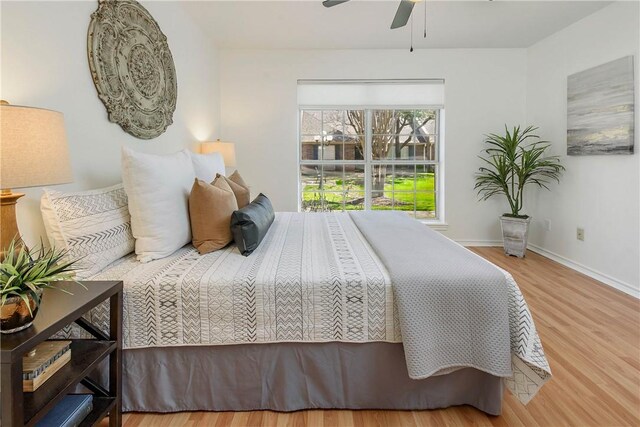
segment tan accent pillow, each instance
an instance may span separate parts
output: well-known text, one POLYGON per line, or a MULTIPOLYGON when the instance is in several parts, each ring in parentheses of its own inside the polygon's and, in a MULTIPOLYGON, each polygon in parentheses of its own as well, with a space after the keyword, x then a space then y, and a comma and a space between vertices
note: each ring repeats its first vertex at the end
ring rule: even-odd
POLYGON ((191 222, 192 244, 202 255, 222 248, 229 244, 233 239, 230 227, 231 215, 238 207, 235 196, 226 180, 217 178, 210 184, 196 178, 189 197, 189 213, 191 222))
POLYGON ((220 178, 224 178, 229 185, 231 189, 235 195, 239 209, 243 208, 251 202, 250 195, 250 190, 248 186, 240 175, 236 169, 233 174, 228 177, 224 177, 223 175, 217 174, 216 179, 220 178))

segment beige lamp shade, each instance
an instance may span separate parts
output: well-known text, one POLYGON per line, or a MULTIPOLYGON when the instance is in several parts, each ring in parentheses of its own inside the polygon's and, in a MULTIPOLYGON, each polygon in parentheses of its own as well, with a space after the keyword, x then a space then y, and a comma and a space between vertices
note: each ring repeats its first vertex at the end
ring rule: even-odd
POLYGON ((234 143, 230 142, 221 142, 219 139, 215 142, 202 142, 200 145, 200 153, 205 154, 215 152, 221 153, 224 159, 225 167, 236 167, 235 147, 234 143))
POLYGON ((70 165, 68 146, 62 113, 45 109, 1 104, 0 112, 0 188, 7 189, 59 184, 71 182, 73 178, 70 165))

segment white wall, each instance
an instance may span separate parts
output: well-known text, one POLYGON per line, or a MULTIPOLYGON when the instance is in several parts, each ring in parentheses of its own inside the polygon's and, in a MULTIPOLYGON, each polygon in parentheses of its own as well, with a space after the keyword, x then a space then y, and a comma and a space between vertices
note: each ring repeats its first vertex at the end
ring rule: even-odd
POLYGON ((639 2, 617 2, 534 45, 527 51, 527 121, 540 127, 541 136, 553 142, 553 152, 562 156, 562 161, 567 169, 559 185, 554 185, 551 192, 537 191, 531 194, 530 207, 533 218, 530 241, 548 255, 557 255, 559 259, 631 294, 640 295, 640 117, 640 105, 638 84, 640 29, 639 2), (580 157, 566 156, 566 80, 569 75, 629 55, 635 55, 636 85, 636 114, 635 155, 586 156, 580 157), (578 226, 585 228, 585 242, 576 240, 576 230, 578 226), (543 219, 551 220, 551 230, 546 232, 542 224, 543 219))
MULTIPOLYGON (((1 97, 14 104, 42 107, 64 112, 75 183, 54 187, 60 190, 96 188, 121 182, 120 165, 120 149, 124 145, 143 151, 162 153, 176 151, 197 141, 217 137, 219 114, 217 52, 178 2, 162 2, 144 1, 144 5, 154 17, 167 37, 175 63, 178 85, 177 107, 173 117, 174 122, 163 135, 148 141, 137 139, 124 132, 119 126, 108 121, 106 111, 96 92, 90 73, 87 58, 87 30, 91 14, 97 7, 97 2, 11 2, 1 1, 1 40, 2 54, 1 97)), ((26 189, 27 196, 20 200, 18 210, 19 227, 27 243, 31 245, 38 242, 40 237, 46 238, 39 209, 40 188, 26 189)))
POLYGON ((464 242, 495 241, 501 238, 497 217, 506 209, 504 201, 478 202, 473 189, 473 175, 480 164, 477 157, 482 147, 483 134, 502 130, 505 123, 512 125, 525 122, 526 53, 524 49, 473 49, 446 50, 416 50, 413 54, 406 50, 220 50, 221 112, 221 137, 236 143, 238 168, 252 188, 253 193, 263 192, 271 198, 277 211, 293 211, 297 209, 297 79, 330 78, 380 79, 387 78, 444 78, 446 113, 446 222, 450 225, 446 235, 464 242))
MULTIPOLYGON (((279 211, 297 209, 297 129, 296 79, 327 78, 444 78, 446 82, 446 218, 449 236, 464 243, 487 243, 501 239, 497 216, 507 208, 502 200, 479 202, 473 190, 473 174, 479 165, 477 157, 485 133, 501 131, 504 124, 534 124, 541 127, 542 136, 554 142, 553 150, 562 156, 568 171, 552 192, 531 192, 527 211, 534 217, 530 240, 537 249, 584 270, 609 283, 636 294, 640 293, 640 154, 621 156, 566 157, 566 76, 629 54, 639 58, 638 2, 615 3, 527 49, 417 50, 412 54, 405 50, 266 50, 262 51, 232 50, 217 52, 177 2, 144 2, 169 39, 178 78, 178 101, 173 123, 163 135, 151 141, 137 140, 107 120, 106 112, 95 91, 86 59, 86 30, 96 2, 0 2, 2 31, 0 96, 12 103, 54 109, 65 113, 75 182, 55 188, 66 190, 94 188, 120 182, 120 148, 124 145, 151 152, 170 152, 203 140, 217 137, 236 142, 238 167, 256 193, 261 191, 270 196, 279 211), (586 228, 586 241, 580 242, 574 238, 577 225, 586 228), (551 220, 551 232, 543 231, 541 220, 551 220)), ((26 189, 27 196, 19 202, 18 217, 21 230, 30 245, 45 235, 39 210, 40 189, 26 189)), ((640 153, 639 130, 636 134, 636 151, 640 153)))

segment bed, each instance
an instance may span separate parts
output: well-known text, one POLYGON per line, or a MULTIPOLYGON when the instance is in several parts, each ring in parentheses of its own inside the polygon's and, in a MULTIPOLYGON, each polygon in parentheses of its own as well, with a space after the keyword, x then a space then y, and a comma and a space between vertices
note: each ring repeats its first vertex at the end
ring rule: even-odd
MULTIPOLYGON (((124 280, 124 344, 123 407, 124 411, 248 410, 267 409, 283 411, 317 408, 429 409, 468 404, 494 416, 500 413, 504 387, 526 404, 552 376, 527 305, 510 274, 403 214, 395 212, 353 212, 349 213, 278 213, 263 242, 252 255, 243 258, 234 246, 202 256, 189 245, 162 259, 142 264, 129 254, 92 276, 91 280, 124 280)), ((107 306, 103 306, 88 314, 87 319, 107 329, 107 306)))

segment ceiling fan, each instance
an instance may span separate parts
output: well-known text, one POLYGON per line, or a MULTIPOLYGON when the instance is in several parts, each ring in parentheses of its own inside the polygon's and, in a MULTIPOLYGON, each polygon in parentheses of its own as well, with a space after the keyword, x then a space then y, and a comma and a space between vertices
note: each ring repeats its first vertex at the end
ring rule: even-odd
MULTIPOLYGON (((401 28, 407 24, 413 10, 415 4, 421 0, 401 0, 401 1, 391 25, 391 29, 401 28)), ((350 0, 325 0, 322 4, 326 7, 332 7, 346 2, 350 0)))

